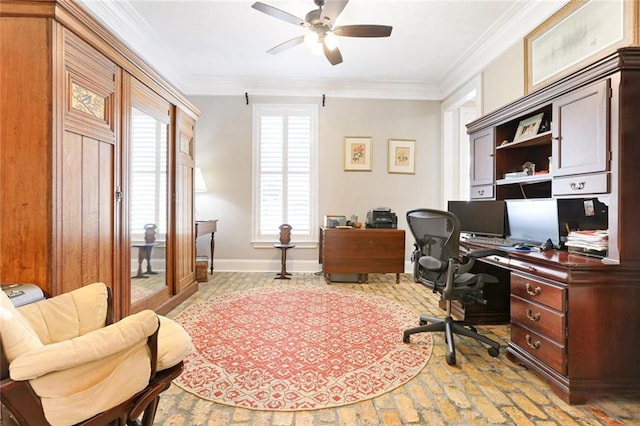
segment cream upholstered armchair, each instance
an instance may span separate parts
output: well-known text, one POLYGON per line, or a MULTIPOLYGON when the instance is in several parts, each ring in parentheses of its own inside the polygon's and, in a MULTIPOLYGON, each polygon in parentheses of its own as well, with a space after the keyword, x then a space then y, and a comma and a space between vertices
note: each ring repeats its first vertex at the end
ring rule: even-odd
POLYGON ((178 324, 149 310, 129 316, 115 323, 111 319, 110 290, 103 283, 95 283, 55 297, 21 307, 16 309, 4 292, 0 291, 0 335, 2 346, 2 366, 0 388, 2 403, 18 423, 26 425, 125 424, 152 424, 160 395, 182 371, 184 359, 191 347, 191 339, 178 324))

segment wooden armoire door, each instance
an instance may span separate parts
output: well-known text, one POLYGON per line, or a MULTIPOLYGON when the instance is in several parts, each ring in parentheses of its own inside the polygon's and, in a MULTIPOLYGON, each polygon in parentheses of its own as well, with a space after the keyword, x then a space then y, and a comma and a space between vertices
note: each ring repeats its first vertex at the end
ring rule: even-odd
POLYGON ((194 157, 195 119, 183 111, 178 109, 176 116, 177 129, 176 134, 176 157, 174 197, 175 201, 175 245, 176 251, 175 264, 177 292, 179 292, 196 283, 195 276, 195 225, 193 212, 194 208, 194 170, 195 164, 194 157))
POLYGON ((61 132, 60 143, 54 156, 54 176, 56 189, 54 203, 54 239, 56 257, 53 270, 55 275, 56 293, 67 292, 93 282, 103 282, 113 289, 115 297, 119 297, 119 285, 116 281, 117 219, 119 214, 118 193, 118 149, 117 142, 120 71, 116 65, 69 31, 64 30, 63 83, 59 103, 62 107, 62 129, 53 129, 61 132))

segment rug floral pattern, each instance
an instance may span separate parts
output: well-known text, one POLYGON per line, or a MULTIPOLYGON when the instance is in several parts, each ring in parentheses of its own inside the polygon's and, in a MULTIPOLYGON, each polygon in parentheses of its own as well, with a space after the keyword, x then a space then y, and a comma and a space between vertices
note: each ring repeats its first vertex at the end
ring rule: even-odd
POLYGON ((185 361, 185 372, 175 381, 178 386, 205 399, 223 404, 262 410, 307 410, 334 407, 372 398, 402 385, 419 373, 429 360, 432 348, 432 336, 427 333, 413 336, 411 345, 402 343, 402 331, 417 324, 417 315, 401 305, 382 297, 346 289, 312 286, 270 287, 226 295, 189 307, 175 318, 189 333, 194 343, 194 349, 185 361))

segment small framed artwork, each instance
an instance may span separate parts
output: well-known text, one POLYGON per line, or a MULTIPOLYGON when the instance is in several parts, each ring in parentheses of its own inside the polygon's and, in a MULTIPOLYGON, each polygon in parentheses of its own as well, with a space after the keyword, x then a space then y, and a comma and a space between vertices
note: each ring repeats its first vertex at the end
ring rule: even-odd
POLYGON ((415 140, 395 139, 389 139, 388 144, 388 173, 415 174, 415 140))
POLYGON ((344 142, 344 171, 371 171, 372 167, 372 137, 345 137, 344 142))
POLYGON ((342 215, 325 215, 324 218, 324 224, 325 228, 335 228, 339 227, 346 226, 346 220, 347 222, 346 216, 342 215))
POLYGON ((545 114, 541 113, 536 115, 529 118, 523 120, 519 123, 513 142, 517 142, 522 140, 531 138, 537 134, 544 115, 545 114))

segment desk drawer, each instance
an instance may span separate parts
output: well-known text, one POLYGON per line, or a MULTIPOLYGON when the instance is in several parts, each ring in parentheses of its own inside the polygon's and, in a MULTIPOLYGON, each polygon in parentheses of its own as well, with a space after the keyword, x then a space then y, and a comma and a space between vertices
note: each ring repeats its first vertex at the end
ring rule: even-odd
POLYGON ((553 179, 552 186, 553 195, 573 195, 594 194, 609 193, 609 173, 601 173, 603 174, 587 175, 582 175, 566 177, 557 177, 553 179))
POLYGON ((558 343, 564 344, 565 340, 565 332, 566 325, 564 313, 560 313, 535 303, 528 301, 517 296, 511 295, 511 320, 527 327, 536 332, 546 336, 558 343))
POLYGON ((472 186, 470 189, 470 199, 485 199, 494 197, 494 188, 493 184, 488 184, 490 185, 472 186))
POLYGON ((511 273, 511 293, 529 301, 533 301, 550 308, 563 313, 566 311, 565 304, 566 297, 565 296, 566 292, 565 288, 541 281, 511 273))
POLYGON ((516 323, 512 323, 511 328, 511 339, 512 343, 518 346, 542 362, 561 374, 566 375, 566 355, 565 346, 557 343, 516 323))

